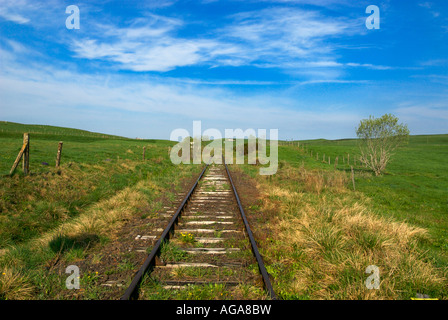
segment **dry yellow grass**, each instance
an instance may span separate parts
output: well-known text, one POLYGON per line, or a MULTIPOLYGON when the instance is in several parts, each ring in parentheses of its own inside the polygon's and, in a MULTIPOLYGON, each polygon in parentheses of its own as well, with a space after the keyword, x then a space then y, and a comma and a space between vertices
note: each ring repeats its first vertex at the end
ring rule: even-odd
POLYGON ((75 237, 84 234, 108 235, 122 224, 124 220, 136 214, 137 209, 148 204, 143 194, 135 189, 140 188, 149 183, 146 181, 140 181, 136 186, 126 188, 109 199, 104 200, 97 203, 87 210, 80 216, 66 223, 34 240, 34 245, 36 248, 48 246, 49 242, 56 237, 60 236, 75 237))
POLYGON ((17 272, 15 272, 10 268, 4 268, 0 274, 0 300, 26 300, 32 297, 34 289, 28 282, 27 278, 23 275, 17 272))
POLYGON ((345 187, 348 180, 345 173, 309 171, 302 168, 296 169, 285 165, 278 174, 289 179, 270 180, 258 178, 258 187, 263 195, 263 210, 273 212, 269 226, 275 245, 266 249, 277 259, 273 266, 281 265, 281 270, 274 281, 284 298, 307 297, 314 299, 399 299, 416 290, 422 293, 426 290, 434 292, 437 288, 447 284, 443 274, 424 259, 424 255, 417 250, 417 242, 428 236, 426 230, 398 221, 380 216, 369 209, 369 200, 359 194, 355 195, 345 187), (366 288, 365 281, 368 276, 365 269, 370 265, 376 265, 380 271, 380 286, 379 290, 366 288))
MULTIPOLYGON (((136 191, 136 188, 141 188, 147 185, 150 181, 142 181, 135 186, 127 188, 119 192, 115 196, 99 202, 89 208, 81 215, 60 225, 58 228, 54 229, 31 241, 30 245, 35 254, 44 253, 52 241, 58 238, 81 238, 86 235, 106 236, 113 239, 114 231, 124 223, 125 219, 129 218, 137 212, 138 208, 148 204, 144 196, 141 192, 136 191)), ((8 261, 9 267, 3 272, 7 274, 0 279, 0 299, 28 299, 32 298, 32 287, 28 278, 15 270, 21 270, 22 264, 21 258, 9 253, 10 249, 14 250, 14 247, 4 249, 0 254, 0 258, 3 254, 8 261)))

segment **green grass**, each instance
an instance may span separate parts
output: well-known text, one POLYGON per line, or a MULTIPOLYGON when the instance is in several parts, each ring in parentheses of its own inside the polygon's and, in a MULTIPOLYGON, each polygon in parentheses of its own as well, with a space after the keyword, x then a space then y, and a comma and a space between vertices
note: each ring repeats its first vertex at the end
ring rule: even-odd
POLYGON ((428 230, 432 240, 421 243, 422 248, 430 251, 434 263, 439 267, 448 266, 448 172, 447 168, 448 150, 448 135, 423 135, 421 136, 411 136, 408 144, 398 149, 388 165, 384 174, 378 177, 374 176, 372 172, 359 164, 353 165, 354 156, 358 156, 357 141, 353 139, 331 141, 327 140, 318 140, 300 141, 301 145, 306 144, 306 152, 293 151, 294 147, 281 145, 279 159, 297 165, 304 163, 308 167, 321 168, 334 171, 334 159, 339 155, 338 170, 350 172, 350 165, 342 163, 342 156, 351 155, 350 164, 355 170, 355 188, 372 199, 372 206, 379 215, 390 216, 428 230), (330 165, 321 161, 324 153, 332 159, 330 165), (319 160, 316 160, 316 153, 319 153, 319 160), (312 150, 313 157, 309 156, 312 150))
POLYGON ((189 261, 190 256, 187 252, 183 251, 180 247, 176 245, 171 242, 164 242, 161 248, 160 255, 160 259, 163 261, 171 262, 184 261, 189 261))
POLYGON ((273 177, 258 176, 258 166, 244 165, 230 170, 239 170, 251 177, 261 191, 263 201, 257 215, 249 216, 267 268, 273 279, 274 288, 282 299, 409 299, 423 293, 435 298, 443 299, 447 298, 448 258, 448 204, 447 200, 448 178, 445 159, 448 154, 448 135, 411 136, 408 144, 397 151, 383 175, 376 177, 373 172, 352 161, 358 153, 356 140, 320 140, 301 141, 298 149, 297 143, 281 142, 279 146, 279 170, 273 177), (380 268, 381 282, 380 290, 367 290, 364 284, 366 277, 365 270, 368 265, 376 265, 380 268), (356 193, 349 177, 354 166, 356 193), (338 166, 334 167, 334 160, 338 156, 338 166), (350 165, 346 162, 350 153, 350 165), (332 164, 327 164, 330 155, 332 164))
MULTIPOLYGON (((342 218, 334 214, 367 198, 369 210, 378 217, 391 218, 428 230, 429 235, 409 242, 411 254, 417 248, 421 254, 421 261, 414 259, 414 255, 406 255, 394 265, 400 266, 399 276, 384 276, 384 281, 394 282, 403 298, 415 297, 416 290, 438 297, 446 297, 446 291, 435 285, 427 285, 425 277, 414 274, 413 264, 423 262, 445 271, 448 264, 448 172, 445 159, 448 155, 448 135, 428 136, 411 136, 408 144, 398 150, 382 176, 377 177, 370 171, 352 162, 357 153, 356 140, 317 140, 301 141, 301 146, 279 145, 279 171, 274 177, 263 180, 292 192, 289 197, 272 191, 267 201, 280 204, 273 207, 277 216, 282 208, 283 219, 295 218, 291 222, 305 220, 301 213, 305 209, 318 225, 307 230, 300 224, 302 240, 311 246, 303 247, 293 241, 283 248, 281 242, 272 235, 266 234, 258 239, 268 247, 261 246, 270 273, 275 277, 279 295, 286 299, 308 299, 324 289, 335 294, 332 298, 354 298, 358 293, 347 290, 362 282, 365 277, 364 270, 352 267, 366 257, 350 250, 353 246, 365 254, 373 253, 380 258, 384 245, 391 239, 368 229, 360 229, 353 225, 344 229, 333 229, 333 222, 342 218), (343 181, 347 190, 353 189, 349 179, 339 181, 333 171, 349 175, 351 165, 355 170, 356 194, 332 189, 343 181), (327 263, 344 266, 342 259, 349 261, 344 270, 332 273, 332 283, 316 259, 308 254, 308 250, 327 263), (312 273, 306 279, 312 279, 304 290, 290 285, 304 271, 312 273), (324 181, 325 186, 320 189, 307 188, 313 181, 324 181), (341 161, 350 153, 350 165, 341 161), (334 168, 334 158, 339 155, 338 167, 334 168), (321 160, 325 152, 326 162, 321 160), (312 207, 318 214, 312 215, 312 207)), ((47 270, 48 263, 58 258, 70 261, 82 259, 90 248, 108 241, 108 236, 95 229, 75 235, 60 234, 53 237, 46 247, 36 249, 32 241, 62 225, 66 224, 81 216, 94 213, 96 204, 112 197, 127 188, 145 197, 151 205, 149 212, 158 212, 162 205, 158 198, 161 194, 167 194, 179 172, 194 172, 190 167, 181 170, 170 162, 167 149, 175 143, 167 141, 129 139, 73 129, 0 122, 0 250, 8 250, 0 258, 0 269, 4 268, 10 282, 0 278, 0 299, 27 297, 42 299, 61 298, 64 281, 47 270), (24 132, 30 132, 30 175, 24 176, 19 165, 13 178, 7 175, 20 149, 24 132), (60 169, 54 168, 58 141, 64 141, 60 169), (142 146, 146 147, 146 161, 142 161, 142 146), (142 186, 138 184, 143 181, 150 181, 142 186)), ((222 288, 195 288, 177 293, 184 299, 206 299, 222 295, 222 288)), ((81 280, 88 291, 85 298, 101 299, 101 292, 97 290, 96 275, 90 274, 81 280)), ((162 254, 165 259, 174 261, 186 258, 174 244, 166 244, 162 254)), ((147 298, 174 298, 169 291, 165 292, 155 284, 161 294, 148 293, 147 298)), ((244 165, 243 171, 258 176, 258 166, 244 165)), ((119 268, 126 270, 132 267, 125 261, 119 268)), ((253 210, 260 211, 264 209, 261 204, 253 206, 253 210)), ((263 215, 255 222, 264 223, 263 215)), ((138 213, 138 217, 145 218, 147 214, 138 213)), ((386 297, 396 295, 385 293, 386 297)))
POLYGON ((55 227, 60 223, 76 216, 88 206, 113 195, 124 188, 133 185, 157 172, 163 174, 172 168, 168 155, 168 149, 173 143, 168 141, 144 140, 134 140, 71 129, 42 126, 30 126, 0 121, 0 248, 28 240, 55 227), (7 176, 21 146, 23 132, 30 132, 30 175, 24 178, 20 165, 12 178, 7 176), (64 140, 60 169, 54 167, 58 141, 64 140), (142 161, 142 146, 146 147, 146 161, 142 161))
POLYGON ((37 125, 23 124, 5 121, 0 121, 0 136, 4 138, 8 137, 15 138, 23 137, 23 133, 29 133, 41 140, 52 140, 56 137, 58 137, 62 140, 83 142, 94 141, 101 139, 108 139, 131 140, 127 138, 99 133, 92 132, 84 130, 69 128, 44 125, 37 125))
MULTIPOLYGON (((162 207, 161 196, 173 199, 175 190, 179 187, 177 178, 191 177, 201 166, 172 165, 168 151, 173 142, 160 140, 136 140, 66 128, 15 124, 8 122, 0 122, 0 268, 6 275, 0 278, 0 299, 13 299, 28 298, 47 299, 64 299, 64 278, 56 276, 47 269, 61 259, 69 263, 85 258, 93 247, 99 248, 108 242, 113 225, 125 220, 120 215, 135 215, 139 217, 145 212, 157 212, 162 207), (21 147, 24 132, 30 132, 30 174, 24 177, 20 164, 11 178, 9 171, 21 147), (55 159, 59 140, 64 142, 60 167, 55 169, 55 159), (146 146, 146 161, 142 159, 142 148, 146 146), (60 228, 66 228, 59 234, 51 235, 60 228), (108 213, 118 213, 117 219, 108 213), (136 203, 131 207, 127 207, 132 201, 136 203), (97 219, 88 218, 100 214, 97 219), (101 216, 102 211, 108 214, 101 216)), ((86 289, 84 297, 93 299, 102 298, 94 275, 81 279, 86 289)), ((129 269, 125 261, 119 268, 129 269)))
MULTIPOLYGON (((173 145, 173 142, 161 140, 136 140, 94 133, 73 129, 69 129, 57 127, 51 127, 47 131, 46 126, 34 126, 11 123, 0 122, 0 175, 8 175, 11 168, 22 145, 24 132, 30 132, 30 172, 35 173, 46 172, 51 167, 55 166, 57 150, 59 141, 63 141, 62 157, 61 164, 77 163, 84 164, 102 164, 119 160, 138 160, 142 159, 143 146, 146 146, 146 158, 150 159, 156 156, 168 155, 168 147, 173 145), (161 152, 161 147, 167 147, 161 152)), ((16 170, 20 175, 21 169, 20 164, 16 170)))

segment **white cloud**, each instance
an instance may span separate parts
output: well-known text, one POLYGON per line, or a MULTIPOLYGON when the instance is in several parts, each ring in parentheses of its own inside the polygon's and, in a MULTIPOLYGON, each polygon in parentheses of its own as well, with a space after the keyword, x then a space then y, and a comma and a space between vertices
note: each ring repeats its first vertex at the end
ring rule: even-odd
POLYGON ((20 24, 25 24, 29 22, 31 20, 21 15, 9 12, 9 11, 4 8, 0 8, 0 17, 4 18, 6 20, 14 22, 20 24))
POLYGON ((241 44, 243 50, 239 52, 240 57, 244 57, 252 61, 259 60, 277 65, 284 63, 290 63, 295 61, 320 60, 328 57, 331 61, 333 48, 328 40, 334 37, 352 34, 354 27, 353 23, 342 19, 326 18, 321 16, 318 12, 291 8, 273 8, 259 11, 247 12, 232 15, 233 23, 218 32, 223 39, 236 40, 241 44))
POLYGON ((421 63, 422 66, 433 67, 448 66, 448 59, 431 59, 433 60, 429 60, 422 62, 421 63))
MULTIPOLYGON (((396 109, 395 111, 404 117, 411 118, 414 120, 420 120, 423 118, 429 118, 441 120, 448 121, 448 103, 442 105, 431 105, 433 104, 425 105, 416 105, 405 107, 401 107, 396 109)), ((448 131, 448 124, 447 122, 446 127, 448 131)))
MULTIPOLYGON (((62 1, 58 0, 47 0, 43 1, 39 0, 0 0, 0 17, 6 20, 19 24, 27 25, 28 26, 43 33, 48 33, 47 35, 58 37, 60 34, 60 30, 64 30, 60 26, 65 26, 65 20, 68 15, 65 13, 65 9, 70 3, 66 4, 62 1)), ((82 4, 83 13, 86 13, 88 4, 82 4)))
POLYGON ((261 93, 249 95, 236 93, 230 89, 204 87, 202 83, 184 82, 174 79, 167 79, 110 75, 85 75, 48 66, 25 67, 12 61, 6 68, 0 71, 0 108, 3 119, 11 121, 18 119, 25 122, 75 126, 76 120, 83 129, 100 130, 98 126, 109 127, 106 132, 134 137, 134 136, 168 139, 171 131, 179 127, 189 128, 194 120, 202 120, 204 128, 217 128, 221 130, 228 128, 253 128, 280 129, 280 135, 302 133, 302 137, 322 134, 322 130, 331 125, 335 133, 348 126, 350 122, 359 120, 352 114, 336 111, 299 111, 297 101, 290 98, 261 93), (110 131, 110 124, 123 122, 123 126, 115 131, 110 131), (92 127, 87 126, 90 122, 92 127))
POLYGON ((183 21, 176 19, 149 14, 148 17, 134 19, 129 26, 120 28, 113 25, 101 24, 96 25, 97 34, 81 40, 76 40, 71 43, 71 48, 79 58, 98 59, 118 63, 118 68, 127 70, 140 71, 168 71, 178 67, 199 64, 207 60, 209 55, 213 55, 217 52, 230 51, 216 41, 204 39, 191 39, 181 38, 174 35, 175 31, 183 25, 183 21))
POLYGON ((173 39, 166 38, 157 40, 150 44, 125 40, 112 43, 100 43, 96 40, 88 39, 81 41, 75 41, 73 44, 73 50, 78 58, 101 59, 119 63, 119 68, 136 71, 168 71, 178 67, 199 64, 205 59, 201 53, 203 49, 215 46, 214 42, 198 41, 177 41, 173 39))
POLYGON ((388 70, 393 69, 393 67, 380 65, 367 64, 353 63, 347 63, 344 65, 351 67, 362 67, 370 69, 379 70, 388 70))
POLYGON ((331 80, 325 79, 321 80, 316 80, 304 81, 298 84, 301 84, 299 85, 318 84, 326 83, 341 84, 365 84, 369 82, 370 81, 364 80, 335 80, 329 79, 331 80))
MULTIPOLYGON (((208 32, 207 36, 189 38, 177 36, 181 28, 188 28, 188 24, 180 19, 164 17, 151 14, 146 17, 134 19, 127 27, 119 27, 109 24, 98 24, 91 30, 97 30, 97 34, 89 33, 89 37, 71 42, 71 48, 79 58, 96 59, 117 63, 118 68, 136 71, 168 71, 178 67, 196 65, 207 65, 211 67, 230 66, 250 66, 290 69, 292 65, 301 65, 305 68, 319 68, 319 73, 323 72, 322 67, 344 67, 344 65, 335 61, 334 49, 328 39, 351 35, 355 32, 357 22, 340 19, 322 17, 318 12, 296 9, 275 8, 241 13, 227 17, 228 25, 208 32)), ((359 64, 360 67, 376 67, 359 64)), ((333 76, 335 72, 330 70, 329 74, 333 76)))
POLYGON ((407 102, 401 103, 400 106, 392 111, 399 117, 400 121, 407 123, 411 131, 411 134, 429 134, 433 133, 444 134, 448 134, 448 104, 445 96, 432 102, 427 102, 421 103, 407 102))
POLYGON ((34 5, 29 3, 25 0, 19 0, 15 1, 11 0, 0 0, 0 17, 6 20, 19 24, 25 24, 30 22, 29 14, 33 12, 34 5))
MULTIPOLYGON (((277 7, 256 11, 243 12, 224 18, 225 26, 210 30, 201 35, 180 36, 180 33, 189 34, 186 30, 192 25, 200 25, 202 21, 185 21, 179 17, 168 17, 154 14, 144 10, 141 17, 135 18, 118 26, 118 20, 105 15, 98 15, 99 8, 84 4, 81 7, 83 16, 81 29, 76 33, 67 34, 63 28, 53 35, 54 40, 66 45, 73 53, 74 58, 93 60, 98 67, 97 62, 104 62, 110 70, 130 70, 138 72, 156 71, 165 72, 181 67, 198 66, 213 68, 224 66, 252 66, 258 68, 276 68, 286 73, 312 80, 337 79, 344 75, 344 69, 357 67, 384 70, 389 67, 358 63, 342 63, 337 61, 339 57, 334 51, 339 48, 332 45, 332 39, 349 36, 359 31, 359 21, 345 18, 331 18, 323 16, 320 12, 300 9, 296 7, 277 7)), ((59 10, 62 4, 34 2, 26 0, 18 0, 17 5, 13 2, 2 0, 6 4, 0 12, 17 13, 22 19, 17 17, 17 21, 25 22, 30 17, 35 28, 48 28, 50 21, 63 20, 65 13, 59 10), (49 16, 48 20, 38 19, 39 14, 49 16)), ((172 5, 174 1, 164 1, 159 4, 163 7, 172 5)), ((154 1, 141 5, 145 8, 157 5, 154 1)))

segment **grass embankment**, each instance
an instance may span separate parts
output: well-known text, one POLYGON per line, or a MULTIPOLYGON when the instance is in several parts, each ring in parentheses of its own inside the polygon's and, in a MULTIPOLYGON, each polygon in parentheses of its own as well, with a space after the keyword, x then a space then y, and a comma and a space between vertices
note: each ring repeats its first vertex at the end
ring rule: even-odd
MULTIPOLYGON (((121 226, 131 217, 141 215, 143 207, 146 213, 161 209, 160 197, 174 197, 177 178, 188 177, 197 172, 199 166, 175 166, 170 162, 168 149, 173 143, 165 141, 127 139, 71 129, 42 126, 28 126, 1 122, 0 127, 0 142, 1 148, 0 171, 3 175, 0 180, 0 299, 43 299, 64 298, 58 293, 65 288, 65 280, 68 275, 61 276, 51 272, 52 267, 59 261, 72 262, 84 258, 93 247, 100 247, 114 240, 115 230, 121 226), (30 175, 24 177, 19 166, 14 177, 7 176, 21 145, 23 132, 30 132, 30 175), (57 146, 59 140, 64 141, 60 168, 54 168, 57 146), (146 161, 142 161, 142 149, 146 146, 146 161)), ((86 289, 95 275, 84 274, 81 282, 86 289)))
POLYGON ((448 251, 446 230, 448 225, 446 194, 448 183, 448 173, 442 169, 448 148, 447 136, 432 136, 428 137, 412 137, 408 146, 399 150, 383 177, 376 177, 368 170, 355 165, 355 192, 350 177, 350 169, 356 149, 356 141, 308 141, 307 151, 291 146, 279 146, 280 165, 277 174, 271 178, 259 176, 257 167, 245 165, 241 169, 255 179, 262 195, 259 205, 260 214, 252 216, 269 270, 274 277, 275 288, 281 297, 287 299, 408 299, 423 293, 433 298, 446 299, 448 295, 448 251), (370 274, 365 273, 369 265, 376 265, 380 271, 380 289, 367 289, 365 282, 370 274), (337 168, 322 159, 323 152, 333 160, 339 154, 339 164, 337 168), (351 153, 351 164, 342 163, 343 153, 351 153), (321 156, 316 160, 317 151, 321 156))

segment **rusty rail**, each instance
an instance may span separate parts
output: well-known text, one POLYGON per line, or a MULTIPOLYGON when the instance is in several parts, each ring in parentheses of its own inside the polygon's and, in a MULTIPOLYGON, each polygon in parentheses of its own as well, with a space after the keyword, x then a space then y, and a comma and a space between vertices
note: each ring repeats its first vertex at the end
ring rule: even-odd
POLYGON ((235 186, 232 179, 226 163, 224 161, 225 168, 236 199, 245 227, 246 231, 251 243, 252 251, 257 261, 258 267, 263 279, 264 285, 272 300, 277 300, 277 297, 273 289, 268 272, 267 271, 260 253, 259 252, 257 245, 245 214, 235 186))

